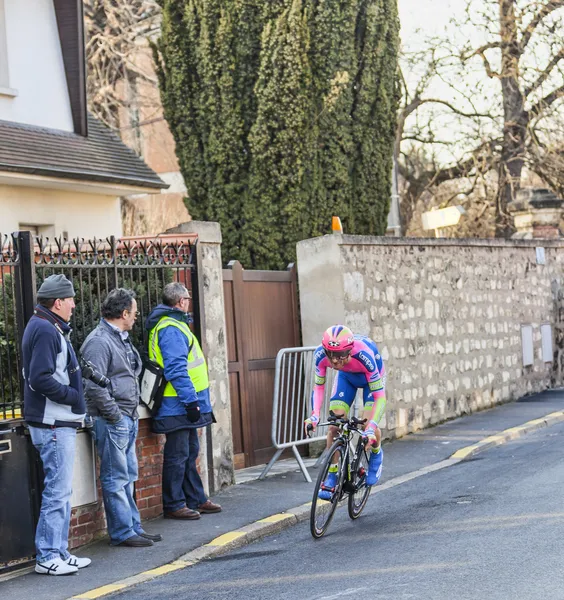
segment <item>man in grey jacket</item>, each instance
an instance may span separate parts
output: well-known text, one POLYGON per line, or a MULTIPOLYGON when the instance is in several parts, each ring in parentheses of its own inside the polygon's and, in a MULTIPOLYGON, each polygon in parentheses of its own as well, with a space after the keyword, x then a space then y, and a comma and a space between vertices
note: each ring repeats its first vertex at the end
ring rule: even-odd
POLYGON ((152 535, 145 532, 141 526, 140 517, 133 495, 135 482, 138 478, 138 466, 135 446, 138 430, 138 408, 140 393, 138 377, 142 367, 139 353, 130 341, 128 332, 133 328, 137 315, 137 305, 134 291, 118 288, 111 291, 101 305, 102 318, 98 326, 88 336, 81 349, 82 357, 89 362, 96 371, 110 380, 107 388, 85 380, 85 392, 88 414, 95 419, 92 430, 100 459, 100 473, 108 530, 112 545, 134 547, 149 546, 162 539, 160 535, 152 535))

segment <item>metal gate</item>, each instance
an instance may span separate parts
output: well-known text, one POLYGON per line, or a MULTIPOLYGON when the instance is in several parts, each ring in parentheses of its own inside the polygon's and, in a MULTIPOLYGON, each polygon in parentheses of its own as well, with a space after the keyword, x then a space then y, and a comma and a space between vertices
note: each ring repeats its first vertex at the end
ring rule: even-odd
POLYGON ((35 525, 38 519, 40 504, 41 467, 31 443, 29 436, 21 423, 0 421, 0 488, 2 492, 2 502, 0 502, 0 536, 2 540, 0 547, 0 573, 14 569, 32 560, 35 553, 35 525))
POLYGON ((299 346, 299 331, 295 265, 289 265, 286 271, 245 270, 238 261, 231 261, 223 273, 228 351, 228 367, 230 387, 235 469, 267 463, 275 452, 270 436, 276 355, 280 348, 299 346))
POLYGON ((38 461, 21 417, 21 360, 20 343, 24 325, 33 312, 33 298, 26 298, 24 282, 26 267, 28 272, 32 270, 29 237, 23 239, 20 235, 8 236, 0 234, 0 488, 4 491, 0 511, 0 572, 14 569, 32 560, 35 551, 34 534, 40 507, 40 474, 38 461))

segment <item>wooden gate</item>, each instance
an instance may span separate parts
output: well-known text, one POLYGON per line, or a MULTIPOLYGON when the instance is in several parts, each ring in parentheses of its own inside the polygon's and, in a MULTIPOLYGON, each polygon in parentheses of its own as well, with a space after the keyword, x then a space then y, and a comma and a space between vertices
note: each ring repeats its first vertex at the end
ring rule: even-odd
POLYGON ((238 261, 231 261, 223 273, 227 334, 228 356, 235 469, 266 463, 274 453, 271 440, 272 406, 276 355, 281 348, 299 346, 299 336, 296 275, 295 266, 290 264, 286 271, 264 271, 244 270, 238 261))

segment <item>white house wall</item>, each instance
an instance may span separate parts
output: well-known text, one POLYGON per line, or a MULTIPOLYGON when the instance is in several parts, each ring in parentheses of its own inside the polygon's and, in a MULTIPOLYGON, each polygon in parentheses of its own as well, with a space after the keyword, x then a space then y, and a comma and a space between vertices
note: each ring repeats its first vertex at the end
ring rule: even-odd
POLYGON ((0 93, 0 119, 15 122, 67 131, 74 131, 67 85, 54 7, 52 0, 4 0, 4 5, 9 77, 9 87, 18 94, 14 96, 0 93))
POLYGON ((77 237, 90 238, 94 237, 101 238, 111 235, 122 236, 120 205, 119 197, 94 194, 13 186, 0 186, 0 232, 6 234, 17 230, 21 224, 38 226, 44 228, 39 231, 50 236, 59 236, 66 232, 70 238, 77 237))

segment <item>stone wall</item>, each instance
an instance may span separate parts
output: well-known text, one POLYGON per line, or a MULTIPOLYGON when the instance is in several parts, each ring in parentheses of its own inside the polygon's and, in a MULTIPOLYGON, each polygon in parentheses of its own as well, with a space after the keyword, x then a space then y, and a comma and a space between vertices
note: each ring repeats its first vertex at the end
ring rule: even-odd
POLYGON ((383 427, 386 438, 398 436, 460 415, 524 396, 562 382, 561 368, 542 359, 540 324, 551 324, 553 333, 559 326, 558 302, 564 261, 564 243, 557 240, 538 240, 530 241, 381 238, 341 235, 333 235, 299 242, 297 249, 303 345, 317 345, 325 328, 332 324, 343 322, 355 332, 369 335, 377 342, 386 364, 388 403, 383 427), (534 364, 523 367, 521 325, 533 326, 534 364), (537 264, 536 248, 543 246, 546 264, 537 264))

